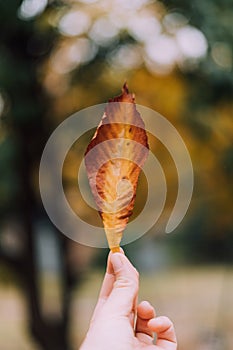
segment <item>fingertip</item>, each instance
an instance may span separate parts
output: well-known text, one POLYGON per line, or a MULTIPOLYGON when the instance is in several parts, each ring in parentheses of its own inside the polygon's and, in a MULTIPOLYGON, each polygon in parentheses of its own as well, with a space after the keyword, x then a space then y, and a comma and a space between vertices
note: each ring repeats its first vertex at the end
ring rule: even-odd
POLYGON ((120 252, 116 253, 113 253, 109 255, 109 261, 110 259, 109 268, 110 273, 117 275, 118 273, 123 274, 129 278, 130 280, 134 280, 138 282, 139 278, 139 274, 138 272, 126 256, 120 252))
MULTIPOLYGON (((110 250, 108 255, 107 262, 107 267, 106 269, 107 273, 113 274, 115 272, 119 269, 121 264, 120 264, 116 262, 120 259, 119 256, 123 256, 126 257, 123 249, 120 246, 120 252, 113 252, 110 250), (114 269, 113 260, 114 262, 116 261, 115 267, 114 269), (114 257, 112 256, 116 256, 116 258, 114 257)), ((124 261, 122 260, 121 260, 123 265, 124 261)), ((127 257, 126 259, 128 260, 127 257)))
POLYGON ((140 302, 138 306, 139 308, 148 309, 153 309, 153 307, 150 303, 149 301, 144 300, 140 302))
POLYGON ((155 318, 151 318, 148 322, 148 324, 147 324, 150 329, 154 331, 155 330, 156 330, 162 326, 162 323, 159 317, 155 318))
POLYGON ((150 319, 154 317, 155 317, 155 310, 153 306, 147 301, 141 301, 137 308, 138 315, 143 319, 150 319))
POLYGON ((122 247, 120 247, 120 252, 125 255, 125 253, 122 247))
POLYGON ((154 331, 160 332, 173 326, 173 324, 171 320, 168 317, 164 316, 158 316, 160 317, 151 318, 148 322, 148 327, 154 331))
POLYGON ((124 263, 123 259, 121 258, 123 257, 122 253, 112 253, 110 256, 110 258, 114 272, 115 272, 119 271, 122 267, 124 263))
POLYGON ((176 337, 174 326, 172 322, 168 317, 164 316, 159 316, 161 317, 154 318, 148 321, 147 325, 149 329, 153 332, 157 333, 157 342, 158 344, 165 341, 168 342, 173 343, 172 348, 176 349, 177 340, 176 337))
POLYGON ((120 253, 125 255, 125 253, 122 247, 117 248, 120 250, 110 250, 108 256, 111 256, 113 254, 120 253))

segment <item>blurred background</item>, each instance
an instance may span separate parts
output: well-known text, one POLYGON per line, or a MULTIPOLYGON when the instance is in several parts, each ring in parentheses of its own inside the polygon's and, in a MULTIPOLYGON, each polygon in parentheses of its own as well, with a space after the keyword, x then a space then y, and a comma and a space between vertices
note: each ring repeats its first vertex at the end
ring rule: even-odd
MULTIPOLYGON (((6 350, 66 350, 78 348, 85 334, 97 297, 104 271, 108 250, 83 246, 64 237, 50 221, 41 202, 38 181, 38 172, 41 155, 48 138, 54 129, 71 114, 86 107, 103 102, 120 93, 123 83, 127 80, 130 90, 136 94, 136 102, 159 112, 175 126, 186 143, 193 163, 195 183, 191 205, 182 223, 172 234, 165 235, 164 228, 177 194, 177 175, 172 159, 162 144, 150 137, 151 148, 163 167, 168 183, 168 194, 164 212, 151 230, 141 238, 125 247, 125 252, 141 273, 140 299, 149 299, 156 308, 158 315, 165 314, 172 319, 176 327, 180 350, 229 350, 233 348, 233 218, 233 121, 233 73, 233 4, 231 0, 184 1, 120 0, 13 0, 9 2, 0 0, 0 348, 6 350)), ((88 221, 94 215, 80 198, 77 188, 77 166, 93 133, 85 134, 69 151, 63 169, 63 183, 67 199, 77 214, 88 221)), ((139 213, 142 205, 144 185, 142 176, 135 212, 139 213)))

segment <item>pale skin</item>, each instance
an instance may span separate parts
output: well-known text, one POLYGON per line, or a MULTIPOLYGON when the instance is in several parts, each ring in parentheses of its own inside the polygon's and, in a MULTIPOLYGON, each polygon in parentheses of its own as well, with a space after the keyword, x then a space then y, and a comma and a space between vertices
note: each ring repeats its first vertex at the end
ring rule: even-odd
POLYGON ((170 319, 164 316, 157 317, 154 309, 149 302, 144 301, 137 305, 139 285, 139 275, 137 271, 127 258, 122 252, 120 253, 110 253, 108 259, 107 268, 98 300, 90 325, 88 332, 81 346, 80 350, 167 350, 177 350, 177 343, 174 327, 170 319), (156 342, 154 342, 154 335, 156 333, 156 342))

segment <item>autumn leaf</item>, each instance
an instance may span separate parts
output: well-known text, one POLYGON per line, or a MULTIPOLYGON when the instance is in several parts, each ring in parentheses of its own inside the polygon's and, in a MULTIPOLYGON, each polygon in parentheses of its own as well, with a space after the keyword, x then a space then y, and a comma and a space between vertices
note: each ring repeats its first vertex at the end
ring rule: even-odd
POLYGON ((85 164, 91 189, 96 203, 102 218, 110 250, 119 251, 120 242, 125 228, 132 213, 134 205, 139 174, 148 154, 148 145, 144 122, 136 108, 134 95, 129 92, 126 83, 122 90, 122 94, 110 100, 106 107, 101 121, 85 153, 85 164))

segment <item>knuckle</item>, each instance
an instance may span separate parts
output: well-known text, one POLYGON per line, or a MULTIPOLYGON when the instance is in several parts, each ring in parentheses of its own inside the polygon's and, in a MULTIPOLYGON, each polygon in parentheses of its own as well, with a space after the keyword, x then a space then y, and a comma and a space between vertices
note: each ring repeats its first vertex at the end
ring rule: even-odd
POLYGON ((134 289, 136 285, 136 283, 134 281, 127 277, 121 277, 115 281, 114 286, 117 288, 132 288, 134 289))

